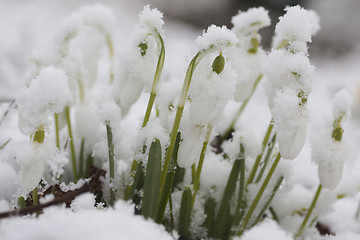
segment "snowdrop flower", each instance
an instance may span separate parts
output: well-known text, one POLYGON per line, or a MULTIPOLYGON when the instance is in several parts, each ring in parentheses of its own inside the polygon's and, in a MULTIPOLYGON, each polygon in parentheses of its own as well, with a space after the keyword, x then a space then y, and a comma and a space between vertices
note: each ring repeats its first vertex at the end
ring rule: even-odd
POLYGON ((311 41, 311 37, 317 33, 320 28, 318 15, 314 11, 310 10, 306 10, 299 6, 295 6, 291 7, 285 7, 286 14, 280 18, 275 30, 275 36, 273 40, 273 48, 279 49, 286 47, 292 52, 301 52, 305 54, 307 53, 307 48, 306 43, 311 41))
POLYGON ((195 125, 205 126, 208 124, 214 125, 221 117, 225 106, 228 100, 231 98, 235 83, 231 66, 222 54, 221 50, 228 46, 232 46, 236 44, 236 38, 234 34, 225 27, 220 28, 213 25, 208 28, 208 29, 203 35, 196 40, 198 47, 200 53, 213 48, 220 52, 218 55, 210 53, 205 56, 200 56, 204 60, 197 62, 195 71, 193 69, 193 76, 192 85, 189 91, 190 105, 189 112, 191 121, 195 125))
POLYGON ((50 122, 49 116, 63 111, 64 107, 72 101, 72 96, 68 86, 68 80, 66 75, 62 69, 58 69, 51 66, 42 69, 37 77, 32 80, 27 87, 24 88, 18 100, 19 110, 19 124, 22 132, 29 135, 34 133, 37 129, 41 127, 47 130, 50 122))
POLYGON ((271 21, 267 11, 262 7, 257 8, 251 8, 245 12, 240 11, 237 15, 233 17, 231 21, 233 25, 232 31, 236 34, 240 42, 239 45, 244 49, 250 53, 256 54, 260 40, 260 36, 258 33, 259 30, 270 25, 271 21))
POLYGON ((164 23, 162 19, 163 15, 161 12, 156 9, 151 9, 148 4, 139 15, 139 23, 133 32, 125 52, 124 57, 121 61, 122 63, 119 70, 119 79, 114 87, 114 94, 116 101, 121 108, 123 114, 126 114, 129 109, 138 99, 143 90, 156 95, 157 88, 153 81, 157 83, 159 81, 160 75, 162 69, 165 52, 164 53, 163 32, 162 27, 164 23), (157 67, 158 60, 163 62, 157 67), (153 84, 155 87, 151 88, 153 84))
POLYGON ((236 48, 229 52, 229 58, 233 65, 236 66, 236 78, 237 82, 234 97, 236 101, 243 101, 248 98, 251 94, 257 81, 259 81, 262 76, 262 68, 265 57, 265 52, 259 45, 261 38, 258 33, 259 29, 270 25, 270 19, 268 15, 268 11, 261 7, 257 8, 252 8, 245 12, 239 11, 238 15, 237 15, 232 18, 232 22, 234 26, 232 30, 237 36, 240 42, 236 48))
POLYGON ((199 64, 194 72, 192 84, 189 90, 190 103, 189 108, 190 120, 194 125, 205 126, 210 123, 213 127, 223 116, 223 111, 227 102, 232 96, 235 85, 235 81, 233 71, 229 63, 224 58, 220 52, 220 55, 216 57, 212 54, 208 57, 205 57, 199 64), (222 58, 224 62, 222 71, 218 73, 213 70, 212 62, 217 61, 216 58, 222 58), (215 57, 214 59, 209 57, 215 57))
POLYGON ((306 137, 306 132, 309 115, 306 105, 308 96, 311 90, 311 82, 314 72, 314 68, 310 63, 307 57, 300 53, 296 54, 292 54, 284 50, 275 50, 269 54, 266 69, 267 82, 265 84, 265 90, 268 97, 269 106, 275 122, 280 151, 283 158, 288 159, 294 159, 300 152, 304 144, 306 137))
MULTIPOLYGON (((222 55, 222 51, 227 48, 235 46, 237 42, 236 36, 228 29, 224 26, 218 27, 212 24, 196 41, 198 53, 194 57, 190 63, 184 80, 173 126, 171 134, 171 141, 169 146, 165 155, 164 168, 163 172, 167 172, 171 162, 171 158, 175 144, 180 122, 189 90, 193 75, 194 75, 194 82, 199 81, 198 86, 195 85, 199 92, 192 90, 190 95, 191 103, 189 111, 192 124, 201 126, 208 125, 208 129, 205 141, 209 141, 212 127, 210 126, 216 122, 216 113, 221 113, 221 106, 229 100, 228 96, 224 96, 221 94, 227 94, 231 96, 231 92, 225 92, 221 91, 231 85, 231 78, 222 79, 223 76, 229 76, 227 72, 226 60, 222 55), (202 97, 199 93, 203 91, 203 88, 207 88, 202 97), (196 74, 196 69, 199 64, 200 71, 196 74), (217 52, 219 55, 215 57, 212 52, 217 52), (213 89, 219 85, 221 89, 213 89), (204 57, 205 59, 203 65, 201 61, 204 57), (221 87, 222 81, 224 81, 224 87, 221 87), (215 101, 219 99, 219 104, 215 101), (197 110, 202 110, 198 114, 197 110), (205 100, 210 102, 203 102, 205 100)), ((163 175, 161 179, 166 179, 163 175)), ((164 184, 164 180, 162 180, 162 185, 164 184)))
POLYGON ((331 189, 335 189, 338 185, 341 179, 345 160, 349 157, 351 150, 350 143, 342 138, 343 133, 342 122, 350 117, 350 112, 351 100, 350 96, 346 90, 340 90, 335 96, 333 100, 333 123, 332 127, 330 126, 331 122, 327 123, 328 127, 324 129, 315 135, 312 142, 312 159, 318 166, 318 170, 320 182, 323 187, 331 189))

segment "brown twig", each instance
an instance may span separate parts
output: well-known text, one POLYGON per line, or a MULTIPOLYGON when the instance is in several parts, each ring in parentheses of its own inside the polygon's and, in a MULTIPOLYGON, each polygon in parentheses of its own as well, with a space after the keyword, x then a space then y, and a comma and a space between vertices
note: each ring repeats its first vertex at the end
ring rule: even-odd
POLYGON ((57 197, 53 200, 42 204, 35 205, 21 209, 18 209, 11 211, 0 213, 0 219, 6 218, 14 216, 18 216, 23 215, 35 213, 40 211, 48 207, 68 202, 70 202, 76 198, 74 197, 76 197, 84 193, 89 192, 98 193, 101 188, 101 183, 99 180, 100 176, 104 176, 105 175, 105 171, 100 169, 97 169, 95 173, 91 178, 91 180, 78 189, 64 193, 62 196, 57 197))

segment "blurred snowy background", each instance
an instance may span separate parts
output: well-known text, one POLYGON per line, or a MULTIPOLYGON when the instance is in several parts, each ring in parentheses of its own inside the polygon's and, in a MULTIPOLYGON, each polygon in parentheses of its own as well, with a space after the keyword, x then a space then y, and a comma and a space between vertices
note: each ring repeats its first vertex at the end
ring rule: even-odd
MULTIPOLYGON (((116 14, 118 23, 117 41, 125 41, 130 31, 136 23, 137 15, 145 4, 150 4, 164 13, 167 42, 167 53, 168 59, 179 58, 180 54, 188 53, 192 42, 206 27, 212 24, 231 26, 230 19, 240 10, 245 10, 250 7, 263 6, 270 11, 272 18, 272 27, 262 31, 264 45, 269 47, 273 28, 279 16, 283 14, 283 6, 300 4, 304 7, 316 10, 320 16, 322 29, 314 39, 310 49, 312 57, 320 58, 318 68, 325 62, 328 67, 327 72, 345 70, 337 75, 344 76, 338 80, 340 86, 356 77, 358 82, 360 77, 358 68, 360 61, 358 56, 360 51, 360 32, 355 24, 360 22, 360 2, 356 0, 344 0, 340 2, 335 0, 319 0, 315 1, 303 0, 270 0, 266 1, 254 0, 249 1, 243 0, 146 0, 131 1, 123 0, 105 0, 101 1, 87 0, 76 1, 46 0, 0 0, 0 101, 8 100, 14 98, 21 84, 23 76, 29 65, 29 59, 32 52, 37 51, 49 40, 61 22, 65 18, 73 11, 84 5, 91 5, 99 2, 111 7, 116 14), (333 61, 333 65, 329 64, 333 61)), ((360 89, 360 85, 351 87, 351 89, 360 89)), ((332 76, 337 73, 331 73, 332 76)))

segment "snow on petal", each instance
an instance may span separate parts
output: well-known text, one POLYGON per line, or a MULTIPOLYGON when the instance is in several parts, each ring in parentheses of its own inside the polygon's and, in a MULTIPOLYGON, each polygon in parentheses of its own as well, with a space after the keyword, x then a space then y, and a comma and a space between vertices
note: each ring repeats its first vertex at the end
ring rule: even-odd
POLYGON ((139 21, 141 25, 146 27, 150 29, 157 29, 155 30, 159 33, 163 33, 163 29, 162 28, 164 24, 163 17, 163 13, 162 13, 157 9, 156 8, 152 9, 151 10, 150 5, 146 5, 140 13, 139 16, 139 21))
POLYGON ((233 25, 232 31, 240 37, 241 36, 246 36, 254 31, 257 31, 262 28, 270 25, 271 21, 267 10, 266 11, 263 7, 260 7, 256 8, 251 8, 244 12, 240 11, 237 15, 233 16, 231 21, 233 25))
POLYGON ((196 40, 196 44, 198 47, 198 51, 200 51, 208 49, 211 47, 215 47, 219 49, 220 50, 226 48, 224 47, 234 46, 237 42, 237 38, 234 33, 225 26, 219 27, 214 25, 210 25, 207 30, 203 32, 202 36, 199 36, 196 40))

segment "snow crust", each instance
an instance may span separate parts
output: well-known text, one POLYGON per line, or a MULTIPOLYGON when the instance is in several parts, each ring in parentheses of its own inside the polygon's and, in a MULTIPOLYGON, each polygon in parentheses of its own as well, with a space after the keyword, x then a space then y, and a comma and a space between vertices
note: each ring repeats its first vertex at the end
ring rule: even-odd
POLYGON ((171 235, 165 231, 163 227, 149 220, 145 220, 142 216, 136 216, 133 214, 134 206, 122 201, 117 202, 114 209, 97 210, 94 206, 91 210, 89 203, 91 202, 90 194, 79 197, 75 202, 76 206, 82 205, 81 210, 79 208, 75 213, 71 210, 60 207, 52 207, 44 211, 44 213, 37 218, 31 216, 24 218, 12 218, 1 221, 0 226, 0 237, 3 239, 11 239, 16 240, 25 239, 52 239, 56 240, 84 238, 85 235, 87 239, 112 239, 116 238, 127 239, 154 239, 169 240, 173 239, 171 235), (21 231, 19 231, 19 223, 21 227, 21 231))

